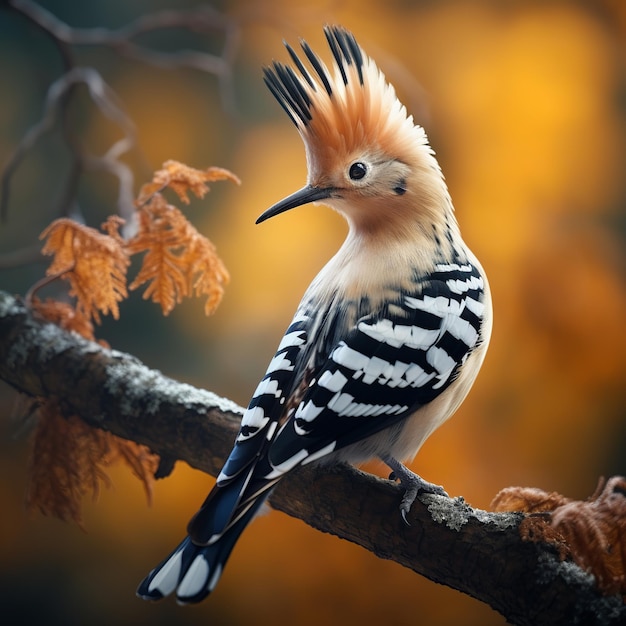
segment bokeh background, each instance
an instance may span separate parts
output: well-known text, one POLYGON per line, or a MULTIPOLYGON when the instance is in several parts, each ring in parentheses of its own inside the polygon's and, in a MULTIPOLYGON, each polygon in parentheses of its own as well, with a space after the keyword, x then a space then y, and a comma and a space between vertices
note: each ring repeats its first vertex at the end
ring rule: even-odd
MULTIPOLYGON (((427 442, 412 467, 482 509, 501 488, 512 485, 534 486, 584 500, 602 475, 625 474, 626 296, 626 5, 618 0, 566 2, 357 0, 308 2, 240 0, 211 5, 236 26, 232 102, 226 104, 217 78, 193 69, 164 69, 121 57, 116 51, 99 46, 74 48, 77 63, 98 68, 137 127, 139 146, 124 159, 136 173, 136 188, 167 158, 199 167, 218 165, 235 171, 244 184, 217 183, 206 200, 193 202, 186 214, 215 243, 233 278, 222 305, 210 320, 202 315, 203 302, 186 302, 166 318, 136 292, 122 305, 120 322, 105 320, 97 335, 175 378, 201 386, 245 404, 266 366, 306 285, 341 243, 347 229, 338 215, 321 207, 304 207, 258 227, 253 221, 266 207, 302 185, 307 174, 299 135, 262 85, 261 64, 288 58, 280 41, 304 37, 326 56, 321 26, 338 22, 352 29, 363 47, 375 57, 418 122, 425 127, 445 172, 464 235, 488 271, 495 300, 495 335, 480 378, 460 412, 427 442)), ((134 598, 135 584, 179 541, 187 520, 202 500, 213 479, 178 463, 172 476, 158 483, 152 508, 147 507, 141 487, 123 467, 112 470, 114 488, 102 490, 96 502, 85 501, 86 531, 23 510, 30 439, 16 420, 14 391, 0 384, 0 620, 5 624, 164 624, 344 623, 498 625, 505 621, 489 607, 274 511, 258 520, 245 533, 214 596, 198 607, 180 608, 170 601, 151 606, 134 598)), ((0 288, 22 294, 46 271, 43 262, 16 263, 16 255, 26 257, 51 219, 71 161, 58 129, 39 142, 13 177, 9 208, 0 228, 0 288)), ((59 52, 46 35, 4 5, 0 7, 0 162, 5 163, 27 129, 40 118, 46 90, 64 71, 59 52)), ((150 11, 198 7, 190 0, 95 0, 89 3, 49 0, 42 5, 72 26, 117 28, 150 11)), ((121 134, 80 92, 71 108, 73 129, 89 151, 102 154, 121 134)), ((77 198, 82 217, 94 227, 116 209, 116 180, 104 172, 88 172, 81 181, 77 198)), ((145 37, 141 42, 164 52, 188 48, 219 54, 225 35, 218 27, 210 37, 178 29, 145 37)))

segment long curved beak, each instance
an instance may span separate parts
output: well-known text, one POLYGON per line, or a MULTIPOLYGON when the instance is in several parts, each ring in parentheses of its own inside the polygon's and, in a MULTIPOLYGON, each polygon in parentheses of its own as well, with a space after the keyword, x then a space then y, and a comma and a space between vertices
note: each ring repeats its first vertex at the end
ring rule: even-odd
POLYGON ((280 201, 268 209, 256 220, 256 225, 272 217, 296 207, 313 202, 331 197, 335 189, 333 188, 324 188, 308 185, 299 190, 280 201))

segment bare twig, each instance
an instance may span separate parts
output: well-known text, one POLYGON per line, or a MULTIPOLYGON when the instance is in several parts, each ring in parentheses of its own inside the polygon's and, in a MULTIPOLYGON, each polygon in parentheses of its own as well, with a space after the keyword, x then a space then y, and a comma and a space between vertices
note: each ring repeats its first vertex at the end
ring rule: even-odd
POLYGON ((132 223, 134 214, 134 176, 131 168, 121 161, 119 157, 134 147, 135 143, 135 139, 127 136, 114 143, 104 155, 100 157, 86 156, 84 159, 86 166, 94 170, 99 169, 108 172, 117 178, 118 182, 118 198, 117 203, 119 215, 125 220, 127 224, 132 223))
MULTIPOLYGON (((124 131, 124 138, 116 143, 101 159, 106 162, 109 170, 119 175, 112 163, 117 162, 117 157, 136 143, 136 134, 133 122, 123 110, 114 92, 95 69, 86 67, 75 67, 61 77, 50 86, 46 98, 42 118, 28 130, 9 159, 1 178, 2 191, 0 199, 0 215, 5 216, 10 195, 10 185, 13 175, 25 156, 45 134, 51 131, 55 126, 59 112, 67 105, 66 94, 78 84, 84 84, 87 88, 91 98, 103 115, 115 122, 124 131)), ((124 201, 130 195, 131 201, 129 205, 121 208, 123 214, 128 215, 132 207, 132 183, 129 195, 128 182, 120 178, 120 185, 124 190, 124 201)), ((68 184, 65 195, 74 191, 75 184, 68 184)))
POLYGON ((13 176, 26 155, 45 134, 55 128, 60 115, 63 135, 72 159, 70 170, 65 180, 55 213, 67 215, 72 208, 83 171, 87 168, 98 169, 112 174, 118 181, 118 213, 132 225, 134 176, 131 168, 119 159, 126 153, 137 148, 135 128, 130 118, 126 115, 115 94, 95 68, 76 67, 72 48, 78 46, 101 46, 111 48, 120 55, 165 69, 192 68, 218 77, 224 110, 231 112, 236 108, 233 90, 232 70, 239 45, 239 27, 236 21, 208 6, 202 6, 191 10, 162 11, 144 15, 117 29, 99 28, 73 28, 32 0, 7 0, 6 6, 26 18, 53 40, 62 58, 66 72, 49 87, 42 118, 27 131, 4 167, 0 181, 0 219, 6 218, 13 176), (75 89, 79 84, 84 84, 97 108, 123 130, 124 137, 112 145, 103 156, 87 155, 73 133, 67 115, 69 102, 75 89), (223 38, 222 54, 216 55, 201 51, 185 50, 162 52, 137 43, 135 39, 152 31, 181 28, 204 35, 220 34, 223 38))
POLYGON ((53 274, 44 276, 32 285, 24 296, 24 301, 27 307, 32 308, 32 303, 36 293, 45 287, 74 269, 75 267, 75 261, 71 265, 53 274))
MULTIPOLYGON (((220 78, 220 83, 224 89, 231 89, 231 76, 234 57, 238 44, 238 26, 236 22, 209 6, 204 5, 190 10, 162 11, 144 15, 118 29, 98 28, 75 28, 71 27, 31 0, 9 0, 9 5, 48 32, 59 41, 72 46, 105 46, 113 49, 120 55, 162 68, 175 69, 186 67, 214 75, 220 78), (224 35, 223 53, 219 56, 199 51, 182 50, 174 52, 161 52, 136 43, 134 39, 149 32, 175 28, 181 28, 205 35, 219 33, 224 35)), ((232 93, 223 93, 222 97, 225 102, 233 103, 232 93)))

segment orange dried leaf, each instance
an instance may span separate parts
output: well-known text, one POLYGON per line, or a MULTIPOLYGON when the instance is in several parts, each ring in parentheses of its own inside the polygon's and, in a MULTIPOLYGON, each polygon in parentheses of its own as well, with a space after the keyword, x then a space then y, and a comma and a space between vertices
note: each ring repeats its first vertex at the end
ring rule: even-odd
POLYGON ((129 440, 123 439, 110 434, 111 454, 107 464, 111 464, 119 459, 125 462, 130 468, 132 472, 143 484, 149 506, 152 502, 153 490, 155 481, 154 476, 158 468, 160 460, 159 456, 151 451, 148 447, 129 440))
POLYGON ((37 298, 33 298, 31 302, 32 309, 40 316, 66 330, 72 331, 92 341, 95 341, 94 327, 91 321, 69 304, 51 299, 41 300, 37 298))
POLYGON ((104 224, 110 234, 105 234, 67 218, 61 218, 51 223, 41 234, 40 239, 46 239, 42 253, 55 256, 47 271, 47 275, 61 274, 70 284, 70 295, 77 298, 77 312, 100 324, 100 313, 106 314, 111 313, 116 320, 119 316, 118 303, 127 296, 126 285, 126 271, 130 263, 117 230, 120 222, 113 218, 104 224))
POLYGON ((209 315, 213 313, 219 304, 224 292, 224 287, 230 280, 229 274, 219 256, 213 243, 196 231, 194 227, 190 225, 189 237, 189 244, 181 258, 184 263, 190 291, 197 297, 206 295, 205 314, 209 315))
POLYGON ((214 311, 222 297, 224 284, 228 281, 229 277, 225 267, 217 255, 214 245, 194 228, 177 208, 167 203, 161 194, 155 194, 139 211, 139 223, 137 235, 127 243, 128 254, 145 253, 142 265, 129 289, 135 289, 148 282, 143 297, 160 304, 164 315, 169 314, 175 305, 192 294, 209 296, 204 310, 209 314, 214 311))
POLYGON ((107 235, 116 241, 120 244, 123 244, 123 239, 119 233, 119 229, 124 225, 125 221, 124 219, 117 215, 110 215, 104 223, 102 223, 101 228, 107 235))
POLYGON ((564 537, 571 550, 573 560, 581 567, 595 575, 599 589, 608 594, 620 593, 626 596, 626 478, 617 475, 605 482, 601 480, 595 494, 585 501, 571 501, 553 510, 551 523, 564 537))
POLYGON ((516 511, 528 513, 552 511, 557 507, 571 501, 571 500, 556 492, 549 493, 537 488, 521 487, 507 487, 499 492, 492 501, 491 506, 494 511, 516 511))
POLYGON ((81 508, 82 499, 89 494, 96 500, 102 483, 108 488, 111 483, 105 468, 122 459, 131 469, 133 473, 143 484, 149 505, 151 503, 155 472, 159 463, 159 457, 144 446, 118 437, 110 433, 90 426, 75 415, 65 419, 54 401, 45 400, 39 410, 39 421, 35 433, 30 465, 26 502, 29 510, 37 509, 45 515, 56 517, 66 522, 73 521, 84 529, 81 508))
POLYGON ((188 225, 187 221, 179 210, 165 202, 161 195, 157 194, 150 202, 139 211, 139 221, 138 232, 127 244, 126 248, 129 255, 145 252, 141 268, 129 287, 132 291, 142 285, 148 283, 143 295, 144 299, 149 299, 161 305, 164 315, 169 314, 175 305, 188 295, 188 287, 184 265, 180 259, 180 253, 189 243, 188 225))
POLYGON ((40 418, 35 434, 31 456, 26 501, 28 510, 38 509, 45 515, 56 517, 64 521, 73 521, 83 528, 80 503, 83 497, 90 492, 97 497, 101 481, 108 485, 109 481, 102 468, 101 460, 106 456, 109 450, 109 443, 104 432, 90 427, 77 417, 64 418, 53 401, 46 400, 40 409, 40 418))
POLYGON ((582 568, 594 575, 599 589, 608 594, 620 593, 626 596, 626 478, 617 475, 605 483, 601 480, 595 494, 585 501, 575 501, 554 492, 548 493, 538 489, 513 487, 501 491, 491 504, 497 511, 512 510, 530 513, 520 524, 520 535, 524 540, 548 542, 556 547, 562 559, 569 557, 582 568), (546 514, 537 515, 540 511, 546 514))
POLYGON ((168 160, 163 164, 162 169, 156 171, 153 176, 152 182, 143 186, 137 201, 138 206, 143 205, 154 193, 159 192, 168 187, 174 191, 185 205, 189 203, 188 192, 192 193, 199 198, 203 198, 210 189, 206 183, 222 180, 228 180, 240 184, 238 177, 226 169, 215 167, 211 167, 204 170, 193 168, 174 160, 168 160))

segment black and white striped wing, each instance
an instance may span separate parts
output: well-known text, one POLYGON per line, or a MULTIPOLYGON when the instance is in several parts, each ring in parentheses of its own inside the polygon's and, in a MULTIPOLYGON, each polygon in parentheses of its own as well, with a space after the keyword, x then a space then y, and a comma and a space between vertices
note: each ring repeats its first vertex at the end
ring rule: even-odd
POLYGON ((255 501, 270 489, 277 479, 265 478, 268 474, 266 452, 286 413, 286 404, 293 388, 301 377, 298 373, 298 368, 303 359, 309 342, 311 326, 314 320, 309 316, 299 311, 286 332, 263 378, 259 384, 242 419, 240 429, 231 452, 217 478, 216 488, 211 491, 202 506, 189 523, 188 532, 195 544, 205 546, 216 542, 240 520, 249 517, 262 501, 255 501))
POLYGON ((480 342, 484 310, 483 297, 484 284, 479 272, 473 265, 443 264, 419 286, 415 295, 406 295, 382 312, 364 317, 337 343, 320 369, 308 380, 300 403, 272 442, 267 454, 273 470, 265 478, 279 476, 300 464, 304 464, 370 436, 398 422, 442 393, 455 379, 459 369, 480 342))
MULTIPOLYGON (((482 276, 473 265, 445 264, 426 278, 416 277, 413 293, 399 294, 398 300, 381 311, 364 316, 345 329, 343 321, 334 321, 329 311, 302 309, 294 318, 255 393, 246 412, 234 447, 218 479, 218 486, 223 487, 218 506, 202 507, 213 516, 209 522, 203 514, 194 523, 195 528, 212 529, 216 537, 243 514, 256 497, 270 489, 284 474, 298 465, 308 463, 392 426, 435 398, 453 382, 459 369, 480 342, 484 309, 482 276), (326 324, 319 325, 320 316, 328 318, 326 324), (295 396, 299 401, 290 408, 295 396)), ((333 304, 333 314, 342 318, 345 312, 333 304)), ((200 533, 196 532, 193 539, 200 540, 200 533)))
POLYGON ((277 430, 280 422, 284 417, 286 404, 299 379, 298 368, 304 359, 303 355, 307 350, 310 338, 310 329, 314 321, 312 317, 303 312, 298 312, 286 332, 265 374, 256 389, 244 415, 234 447, 219 476, 217 482, 221 485, 231 481, 257 461, 277 430))

